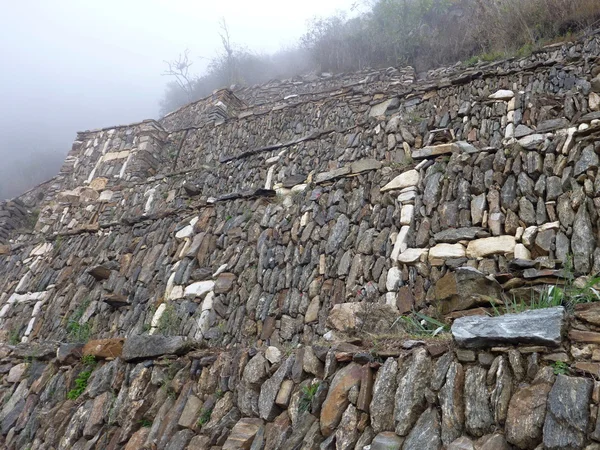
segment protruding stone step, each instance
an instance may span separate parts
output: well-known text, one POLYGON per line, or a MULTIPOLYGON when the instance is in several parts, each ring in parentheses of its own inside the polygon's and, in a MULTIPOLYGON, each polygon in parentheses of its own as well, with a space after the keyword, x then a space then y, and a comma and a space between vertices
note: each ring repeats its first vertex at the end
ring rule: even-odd
POLYGON ((452 326, 452 334, 458 345, 470 348, 479 348, 505 344, 536 344, 550 346, 558 346, 561 342, 563 329, 565 325, 565 314, 563 306, 545 309, 526 311, 519 314, 508 314, 497 317, 491 317, 475 316, 456 319, 452 326))
POLYGON ((182 336, 143 335, 138 335, 127 338, 123 347, 122 356, 125 361, 129 361, 154 358, 160 356, 170 354, 183 354, 191 342, 182 336))

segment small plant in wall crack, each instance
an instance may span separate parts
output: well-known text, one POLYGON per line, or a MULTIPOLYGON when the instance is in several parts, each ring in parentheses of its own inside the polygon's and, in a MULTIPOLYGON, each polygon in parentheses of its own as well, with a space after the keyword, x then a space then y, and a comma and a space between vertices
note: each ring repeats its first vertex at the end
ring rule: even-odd
POLYGON ((570 369, 569 365, 566 363, 562 361, 555 361, 553 365, 552 364, 554 374, 557 375, 565 375, 569 373, 570 369))
POLYGON ((301 393, 302 395, 300 399, 299 405, 298 407, 300 412, 306 412, 310 410, 312 402, 320 386, 320 382, 316 382, 309 385, 304 386, 301 393))
POLYGON ((81 361, 86 369, 79 373, 79 374, 75 380, 75 388, 71 389, 67 394, 67 398, 71 400, 75 400, 84 392, 87 387, 88 381, 97 363, 95 357, 92 355, 86 355, 82 357, 81 361))
POLYGON ((208 409, 202 408, 197 422, 197 426, 200 428, 209 422, 212 414, 212 409, 208 409))

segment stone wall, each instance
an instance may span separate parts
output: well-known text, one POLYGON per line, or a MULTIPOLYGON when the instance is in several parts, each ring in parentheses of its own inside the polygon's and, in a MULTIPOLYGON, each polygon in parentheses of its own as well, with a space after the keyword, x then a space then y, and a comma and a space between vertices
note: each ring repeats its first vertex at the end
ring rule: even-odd
POLYGON ((466 69, 457 66, 430 72, 418 79, 410 68, 271 83, 251 89, 224 90, 156 120, 80 133, 58 176, 19 202, 39 211, 34 234, 5 226, 0 234, 0 328, 4 338, 2 433, 7 448, 74 448, 270 448, 507 448, 507 442, 522 448, 582 448, 596 439, 597 388, 591 378, 600 375, 596 303, 568 306, 552 342, 537 340, 553 323, 515 338, 498 335, 493 343, 480 334, 464 339, 458 324, 472 316, 496 316, 534 298, 547 298, 564 283, 596 296, 588 280, 600 271, 598 236, 600 125, 600 36, 594 34, 572 44, 547 48, 529 57, 466 69), (406 317, 431 317, 454 328, 455 337, 415 338, 406 317), (81 372, 93 374, 79 398, 66 399, 81 372), (80 352, 94 355, 100 364, 86 366, 80 352))

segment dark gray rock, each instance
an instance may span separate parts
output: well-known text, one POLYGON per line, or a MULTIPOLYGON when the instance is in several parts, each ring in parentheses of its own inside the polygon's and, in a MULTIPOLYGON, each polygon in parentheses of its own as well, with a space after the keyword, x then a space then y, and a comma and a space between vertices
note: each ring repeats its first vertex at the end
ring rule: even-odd
POLYGON ((126 339, 123 347, 122 358, 126 361, 130 361, 155 358, 159 356, 171 354, 182 354, 189 349, 191 343, 186 337, 180 336, 144 335, 135 335, 126 339))
POLYGON ((462 240, 471 240, 476 238, 487 237, 489 236, 489 233, 485 232, 482 228, 478 227, 467 227, 463 228, 450 228, 439 232, 434 235, 434 240, 439 243, 456 243, 462 240))
POLYGON ((406 362, 408 368, 399 381, 395 397, 395 410, 394 417, 396 424, 396 433, 401 436, 406 436, 419 416, 425 408, 426 403, 425 398, 425 391, 428 385, 431 372, 431 359, 425 349, 419 348, 413 354, 412 358, 406 362))
POLYGON ((438 450, 442 448, 442 443, 440 437, 440 419, 437 409, 431 408, 422 413, 414 427, 405 440, 403 447, 404 450, 438 450))
POLYGON ((565 317, 564 308, 560 307, 527 311, 517 314, 508 314, 496 317, 477 316, 457 318, 452 325, 452 333, 458 345, 470 348, 480 348, 497 345, 508 344, 535 344, 551 346, 558 346, 561 342, 562 331, 565 324, 565 317))
POLYGON ((585 444, 589 418, 589 404, 593 386, 593 380, 559 375, 549 393, 547 411, 543 429, 543 443, 546 450, 570 450, 581 449, 585 444))
POLYGON ((585 274, 589 273, 591 266, 591 257, 596 247, 596 242, 589 214, 588 213, 586 203, 583 203, 579 208, 575 217, 571 246, 573 254, 573 261, 575 272, 585 274))
POLYGON ((276 417, 279 410, 275 404, 275 400, 279 391, 282 382, 289 372, 294 364, 295 358, 291 356, 285 360, 270 379, 263 383, 260 392, 258 402, 259 416, 266 420, 272 420, 276 417))
POLYGON ((371 424, 375 433, 394 430, 394 397, 391 393, 396 392, 397 383, 396 380, 398 365, 394 358, 388 358, 382 367, 378 370, 375 382, 373 388, 373 394, 370 406, 371 424))
POLYGON ((593 145, 589 145, 583 150, 579 159, 576 163, 574 167, 574 176, 576 177, 590 169, 597 168, 600 161, 598 155, 595 153, 593 145))
POLYGON ((567 119, 563 118, 556 119, 552 119, 544 121, 538 124, 536 132, 540 133, 546 133, 554 130, 568 127, 569 123, 567 119))
POLYGON ((485 369, 476 366, 467 369, 465 379, 465 394, 464 398, 465 410, 465 428, 468 433, 474 436, 480 437, 489 432, 493 423, 493 416, 490 408, 489 395, 486 384, 486 377, 487 373, 485 369))
POLYGON ((347 216, 343 215, 340 215, 337 220, 330 233, 328 240, 327 239, 326 252, 329 254, 337 252, 348 235, 349 232, 350 222, 347 216))
POLYGON ((464 418, 464 371, 461 364, 454 362, 449 367, 446 377, 446 382, 439 394, 442 412, 441 433, 441 438, 444 444, 448 445, 461 436, 463 430, 464 418))

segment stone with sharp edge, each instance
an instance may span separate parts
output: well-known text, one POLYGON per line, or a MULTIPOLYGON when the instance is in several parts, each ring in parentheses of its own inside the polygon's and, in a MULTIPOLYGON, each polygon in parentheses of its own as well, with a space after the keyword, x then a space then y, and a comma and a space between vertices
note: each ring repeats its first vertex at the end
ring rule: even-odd
POLYGON ((532 310, 517 314, 508 314, 496 317, 475 316, 458 318, 454 322, 451 329, 454 338, 458 345, 469 348, 481 348, 507 344, 530 344, 550 346, 560 346, 562 339, 562 333, 565 326, 565 312, 563 307, 555 307, 546 309, 532 310))

